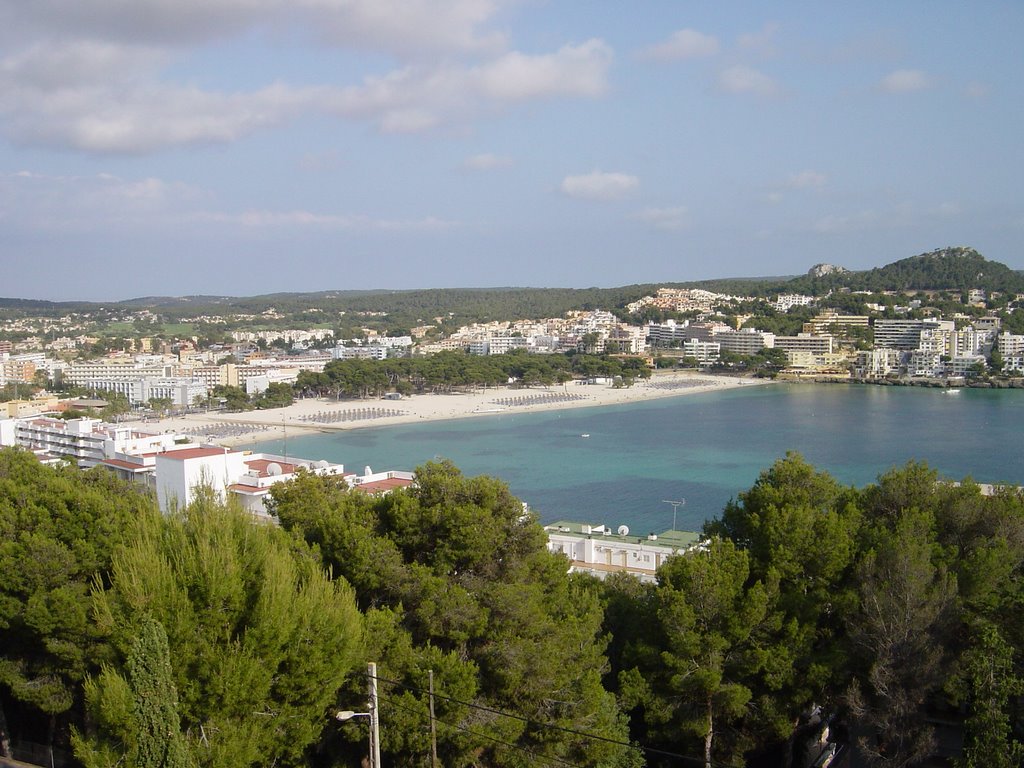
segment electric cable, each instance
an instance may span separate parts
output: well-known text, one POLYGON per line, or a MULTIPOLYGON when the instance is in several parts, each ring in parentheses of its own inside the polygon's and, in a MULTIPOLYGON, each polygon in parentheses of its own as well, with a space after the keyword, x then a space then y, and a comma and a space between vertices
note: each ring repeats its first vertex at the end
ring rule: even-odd
MULTIPOLYGON (((526 753, 532 757, 550 763, 558 764, 574 768, 585 768, 579 764, 570 762, 556 757, 543 755, 523 746, 504 741, 496 737, 476 731, 464 726, 445 721, 435 716, 433 720, 447 727, 466 732, 473 736, 489 740, 510 748, 526 753)), ((388 701, 391 706, 418 714, 422 714, 419 710, 398 703, 393 700, 388 701)))
MULTIPOLYGON (((433 696, 456 704, 464 706, 517 720, 536 727, 547 728, 560 731, 585 738, 596 740, 641 751, 645 753, 678 759, 700 765, 708 765, 704 758, 672 752, 636 743, 626 742, 597 734, 580 731, 551 723, 545 723, 520 715, 502 711, 484 705, 463 701, 434 692, 433 696)), ((423 688, 382 677, 378 675, 376 681, 396 686, 420 693, 431 695, 429 691, 423 688)), ((710 765, 725 768, 731 768, 730 765, 713 759, 710 765)))

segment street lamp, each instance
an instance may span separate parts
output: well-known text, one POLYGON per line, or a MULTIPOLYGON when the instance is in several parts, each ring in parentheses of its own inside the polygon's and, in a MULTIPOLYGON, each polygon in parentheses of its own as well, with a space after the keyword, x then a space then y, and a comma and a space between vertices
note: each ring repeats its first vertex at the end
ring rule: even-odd
POLYGON ((357 717, 368 717, 370 726, 370 768, 381 768, 379 737, 379 723, 376 664, 370 661, 367 665, 368 687, 368 712, 357 712, 350 710, 343 710, 335 712, 334 717, 339 721, 344 722, 357 717))

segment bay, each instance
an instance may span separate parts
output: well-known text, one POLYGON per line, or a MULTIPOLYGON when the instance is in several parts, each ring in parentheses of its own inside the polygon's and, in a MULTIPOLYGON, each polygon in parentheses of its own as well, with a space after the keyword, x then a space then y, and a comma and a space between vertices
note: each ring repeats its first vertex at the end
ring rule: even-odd
POLYGON ((344 463, 348 471, 362 472, 366 464, 376 469, 411 469, 429 460, 449 458, 467 475, 487 474, 499 477, 547 523, 560 519, 629 526, 634 533, 664 530, 673 526, 686 530, 698 530, 704 521, 717 516, 729 500, 750 487, 765 468, 792 450, 847 484, 866 485, 890 468, 911 460, 924 461, 946 478, 1024 485, 1024 391, 965 389, 951 395, 937 389, 849 385, 773 384, 610 406, 535 413, 508 413, 467 419, 296 436, 250 446, 257 450, 344 463))

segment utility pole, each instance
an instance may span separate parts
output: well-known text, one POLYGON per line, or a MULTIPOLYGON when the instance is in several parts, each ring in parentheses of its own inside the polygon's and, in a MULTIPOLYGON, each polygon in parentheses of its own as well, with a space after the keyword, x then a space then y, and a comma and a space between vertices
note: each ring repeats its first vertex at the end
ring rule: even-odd
POLYGON ((434 705, 433 669, 428 670, 429 690, 429 708, 430 720, 431 742, 431 764, 432 768, 437 768, 437 755, 436 726, 434 705))
POLYGON ((368 662, 367 666, 370 726, 370 760, 371 768, 382 768, 380 756, 378 695, 377 690, 377 672, 376 663, 368 662))

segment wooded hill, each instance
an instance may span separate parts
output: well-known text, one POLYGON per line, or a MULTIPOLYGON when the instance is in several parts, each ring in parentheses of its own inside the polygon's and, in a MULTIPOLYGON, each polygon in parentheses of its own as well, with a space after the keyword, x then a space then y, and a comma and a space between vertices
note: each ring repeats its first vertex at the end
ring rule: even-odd
POLYGON ((51 302, 0 298, 0 312, 28 316, 59 312, 77 312, 151 309, 167 322, 198 315, 261 314, 273 308, 277 314, 306 323, 336 323, 342 314, 359 318, 364 324, 407 328, 445 318, 449 324, 532 318, 560 317, 573 310, 618 309, 662 287, 699 288, 721 293, 765 297, 782 293, 800 293, 819 296, 841 289, 876 292, 897 291, 966 291, 973 288, 1010 293, 1024 293, 1024 274, 998 262, 988 260, 970 247, 950 247, 903 259, 888 265, 865 271, 843 271, 821 276, 736 278, 688 282, 632 285, 612 288, 455 288, 410 290, 326 291, 311 293, 283 293, 237 298, 217 296, 150 297, 113 303, 51 302))
POLYGON ((888 265, 862 272, 836 272, 818 277, 807 275, 786 282, 792 292, 820 295, 842 288, 858 291, 882 292, 889 291, 954 291, 965 292, 974 288, 1013 294, 1024 292, 1024 274, 1010 269, 1004 264, 986 259, 974 249, 963 247, 950 247, 903 259, 888 265))

